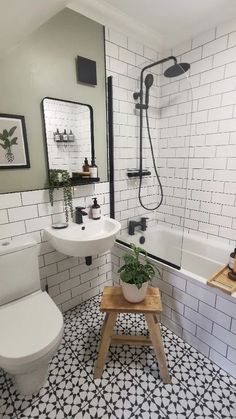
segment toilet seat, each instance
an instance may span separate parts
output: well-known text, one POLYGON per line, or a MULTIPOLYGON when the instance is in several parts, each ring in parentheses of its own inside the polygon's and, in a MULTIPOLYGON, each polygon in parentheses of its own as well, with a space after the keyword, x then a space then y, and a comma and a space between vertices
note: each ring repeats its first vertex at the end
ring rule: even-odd
POLYGON ((46 292, 39 291, 35 293, 0 307, 0 366, 4 369, 8 366, 15 367, 33 362, 43 357, 56 347, 59 343, 62 337, 63 331, 63 317, 57 306, 46 292))

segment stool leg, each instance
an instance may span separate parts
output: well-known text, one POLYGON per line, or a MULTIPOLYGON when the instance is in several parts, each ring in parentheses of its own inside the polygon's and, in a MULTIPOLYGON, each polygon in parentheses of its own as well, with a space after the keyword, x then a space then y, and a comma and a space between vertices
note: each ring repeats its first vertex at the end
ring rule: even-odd
POLYGON ((159 323, 156 322, 156 318, 155 315, 151 314, 145 314, 146 321, 149 329, 150 336, 159 366, 161 376, 165 384, 170 383, 170 379, 168 370, 166 362, 165 354, 163 344, 160 328, 159 323))
POLYGON ((100 345, 99 352, 95 367, 94 378, 101 378, 106 359, 107 353, 109 348, 114 327, 116 322, 117 314, 118 313, 108 313, 108 315, 106 315, 102 329, 102 333, 100 345))
POLYGON ((103 324, 101 329, 100 334, 102 337, 104 330, 105 326, 106 326, 109 315, 109 313, 106 313, 105 316, 103 324))

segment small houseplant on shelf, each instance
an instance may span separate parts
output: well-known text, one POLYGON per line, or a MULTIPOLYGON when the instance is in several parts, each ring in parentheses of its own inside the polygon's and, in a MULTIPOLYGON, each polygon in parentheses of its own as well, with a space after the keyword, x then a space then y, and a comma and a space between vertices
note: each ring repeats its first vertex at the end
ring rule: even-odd
POLYGON ((147 258, 147 254, 143 248, 137 247, 133 244, 129 245, 132 250, 133 254, 125 254, 123 257, 125 263, 118 271, 120 274, 122 291, 124 296, 126 300, 132 303, 136 303, 141 301, 145 298, 149 281, 154 277, 155 273, 155 269, 153 265, 149 262, 147 258), (144 254, 144 264, 140 260, 140 253, 144 254))
POLYGON ((73 219, 73 203, 72 192, 71 181, 69 173, 67 170, 55 169, 51 169, 53 170, 49 170, 49 195, 51 206, 53 206, 54 202, 54 191, 55 189, 60 190, 58 189, 63 188, 64 211, 65 211, 66 222, 70 221, 69 220, 69 214, 73 219))

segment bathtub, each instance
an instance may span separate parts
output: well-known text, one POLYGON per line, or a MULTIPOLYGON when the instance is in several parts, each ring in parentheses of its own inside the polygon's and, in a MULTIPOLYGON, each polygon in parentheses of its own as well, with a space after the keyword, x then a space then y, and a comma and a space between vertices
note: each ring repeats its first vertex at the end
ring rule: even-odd
POLYGON ((123 233, 119 237, 118 244, 126 243, 128 244, 133 243, 145 249, 150 257, 159 262, 172 268, 177 269, 186 276, 201 282, 205 284, 209 278, 223 266, 228 263, 230 253, 232 248, 220 241, 207 239, 196 234, 183 233, 182 230, 177 230, 160 225, 150 227, 144 232, 137 230, 133 236, 123 233), (140 241, 141 237, 145 237, 145 243, 141 245, 140 241))

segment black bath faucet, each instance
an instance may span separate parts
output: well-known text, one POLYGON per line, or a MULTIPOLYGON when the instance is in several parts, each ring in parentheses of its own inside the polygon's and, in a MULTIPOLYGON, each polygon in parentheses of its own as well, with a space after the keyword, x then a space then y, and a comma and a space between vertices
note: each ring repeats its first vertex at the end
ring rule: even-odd
POLYGON ((134 235, 135 233, 135 227, 136 227, 140 226, 142 231, 146 231, 147 227, 147 222, 145 221, 149 218, 147 217, 141 217, 141 220, 139 221, 130 220, 128 226, 128 234, 130 235, 134 235))
POLYGON ((78 224, 83 224, 83 216, 88 214, 84 211, 82 211, 86 208, 82 207, 76 207, 75 210, 76 208, 75 215, 75 222, 78 224))

